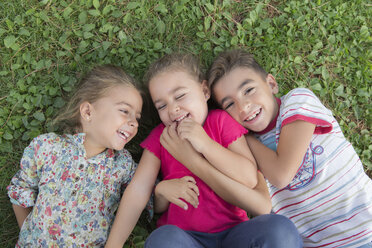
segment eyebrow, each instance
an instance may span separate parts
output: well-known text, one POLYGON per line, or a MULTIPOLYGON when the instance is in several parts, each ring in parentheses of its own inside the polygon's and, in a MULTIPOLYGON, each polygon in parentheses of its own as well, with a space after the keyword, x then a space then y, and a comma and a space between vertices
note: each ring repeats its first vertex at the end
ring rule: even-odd
MULTIPOLYGON (((172 90, 171 93, 173 93, 177 92, 177 91, 182 89, 186 89, 186 87, 181 86, 179 87, 178 87, 172 90)), ((154 103, 154 105, 157 103, 161 102, 163 100, 158 99, 160 100, 155 100, 154 103)))
MULTIPOLYGON (((124 101, 120 101, 120 102, 115 103, 115 105, 125 105, 131 108, 132 109, 134 109, 134 107, 130 104, 124 101)), ((136 112, 136 114, 141 114, 141 110, 140 112, 136 112)))
MULTIPOLYGON (((244 86, 253 82, 255 80, 251 79, 247 79, 243 81, 237 88, 237 90, 241 90, 244 86)), ((230 97, 228 96, 226 97, 224 97, 221 101, 221 107, 230 97)))

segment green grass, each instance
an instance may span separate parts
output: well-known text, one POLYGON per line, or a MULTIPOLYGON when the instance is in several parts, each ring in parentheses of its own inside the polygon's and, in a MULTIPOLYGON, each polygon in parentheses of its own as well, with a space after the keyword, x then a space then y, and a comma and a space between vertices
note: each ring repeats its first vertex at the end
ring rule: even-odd
MULTIPOLYGON (((275 76, 280 86, 280 95, 296 87, 307 87, 313 90, 332 111, 340 123, 345 135, 352 143, 370 176, 372 170, 371 155, 372 149, 370 132, 372 124, 371 111, 371 42, 371 4, 361 0, 348 1, 338 0, 259 1, 223 0, 140 1, 86 0, 62 1, 20 1, 2 0, 0 4, 0 188, 1 247, 13 247, 17 237, 18 228, 5 189, 16 170, 24 148, 32 138, 42 133, 55 130, 50 124, 55 112, 62 107, 80 75, 96 64, 110 63, 121 66, 140 81, 149 63, 166 53, 176 50, 188 51, 201 56, 202 63, 207 67, 215 55, 224 50, 235 47, 246 47, 267 70, 275 76)), ((144 138, 154 124, 153 120, 145 120, 138 136, 128 147, 136 159, 141 155, 137 143, 144 138)), ((149 228, 142 221, 127 247, 141 247, 149 228)))

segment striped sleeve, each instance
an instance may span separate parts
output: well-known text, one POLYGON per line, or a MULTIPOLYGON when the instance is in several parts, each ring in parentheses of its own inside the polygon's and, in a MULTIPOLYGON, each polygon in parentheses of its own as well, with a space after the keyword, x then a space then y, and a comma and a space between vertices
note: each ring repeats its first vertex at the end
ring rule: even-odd
POLYGON ((316 126, 314 133, 317 134, 322 134, 329 133, 332 129, 332 124, 333 116, 331 111, 324 106, 311 90, 303 88, 296 88, 288 93, 288 94, 282 97, 283 107, 281 110, 280 116, 283 121, 282 122, 281 128, 284 126, 297 120, 301 120, 315 124, 316 126))

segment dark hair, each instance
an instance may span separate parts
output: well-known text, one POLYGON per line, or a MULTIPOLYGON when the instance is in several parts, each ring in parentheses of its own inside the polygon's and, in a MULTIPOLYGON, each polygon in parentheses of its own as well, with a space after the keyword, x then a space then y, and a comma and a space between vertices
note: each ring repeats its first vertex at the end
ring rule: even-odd
POLYGON ((76 90, 68 102, 65 108, 57 116, 53 122, 54 124, 58 124, 62 128, 64 132, 71 133, 81 132, 82 128, 80 120, 80 105, 84 102, 94 103, 101 98, 113 87, 120 85, 132 87, 136 89, 140 92, 134 79, 123 71, 120 67, 109 65, 95 66, 80 82, 76 90))
POLYGON ((206 78, 202 71, 198 60, 194 56, 190 54, 172 53, 173 54, 168 54, 157 60, 151 64, 145 76, 145 81, 147 86, 151 79, 160 74, 164 72, 173 71, 183 71, 191 75, 196 81, 201 82, 206 78))
POLYGON ((219 80, 228 73, 234 69, 239 67, 243 67, 251 69, 255 71, 261 75, 264 80, 265 80, 268 74, 256 61, 253 56, 253 55, 241 49, 232 50, 223 52, 215 59, 210 68, 208 72, 208 86, 212 92, 213 88, 218 81, 219 80))

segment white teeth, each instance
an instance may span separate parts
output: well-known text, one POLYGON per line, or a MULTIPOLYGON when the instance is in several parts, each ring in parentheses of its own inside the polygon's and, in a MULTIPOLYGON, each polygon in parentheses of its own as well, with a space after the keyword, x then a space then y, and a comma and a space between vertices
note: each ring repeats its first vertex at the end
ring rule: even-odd
POLYGON ((119 133, 123 135, 126 139, 129 137, 129 133, 125 132, 126 131, 119 130, 119 133))
POLYGON ((179 122, 188 116, 188 114, 184 115, 174 120, 177 122, 179 122))
POLYGON ((261 111, 262 110, 257 110, 256 112, 251 115, 247 120, 246 118, 246 121, 250 121, 256 117, 261 111))

